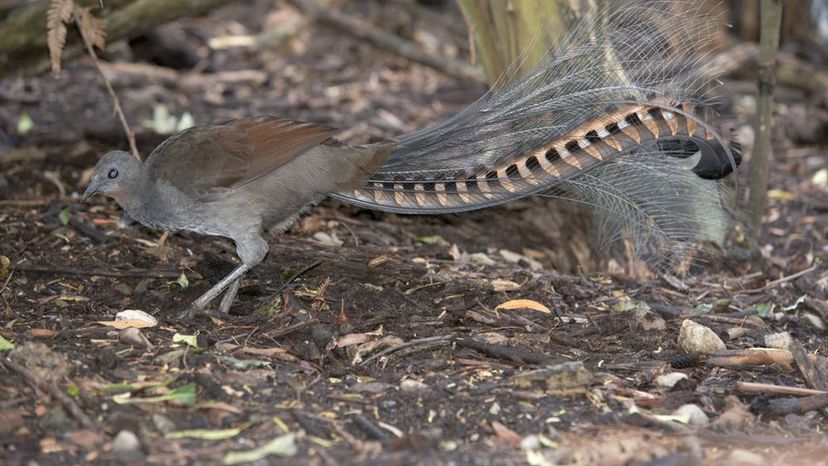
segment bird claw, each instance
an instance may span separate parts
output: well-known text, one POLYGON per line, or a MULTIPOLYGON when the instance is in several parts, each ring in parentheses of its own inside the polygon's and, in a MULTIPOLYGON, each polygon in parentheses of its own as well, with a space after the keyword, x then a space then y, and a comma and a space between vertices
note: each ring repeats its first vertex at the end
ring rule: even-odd
POLYGON ((230 315, 223 309, 216 311, 213 310, 208 307, 199 307, 196 303, 192 303, 178 314, 177 319, 180 321, 190 321, 197 317, 205 317, 209 318, 212 317, 226 320, 230 315))
POLYGON ((198 307, 194 304, 191 304, 178 314, 177 319, 180 321, 185 321, 193 319, 197 314, 203 314, 204 309, 198 307))

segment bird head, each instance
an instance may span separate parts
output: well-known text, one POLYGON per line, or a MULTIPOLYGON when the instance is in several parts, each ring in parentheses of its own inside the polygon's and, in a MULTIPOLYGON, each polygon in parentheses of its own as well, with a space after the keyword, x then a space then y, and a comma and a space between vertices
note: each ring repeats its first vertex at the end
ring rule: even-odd
POLYGON ((98 162, 92 175, 90 183, 82 197, 81 202, 96 194, 102 194, 113 198, 121 204, 128 196, 134 195, 134 191, 138 183, 141 170, 141 162, 128 152, 120 151, 110 151, 98 162))

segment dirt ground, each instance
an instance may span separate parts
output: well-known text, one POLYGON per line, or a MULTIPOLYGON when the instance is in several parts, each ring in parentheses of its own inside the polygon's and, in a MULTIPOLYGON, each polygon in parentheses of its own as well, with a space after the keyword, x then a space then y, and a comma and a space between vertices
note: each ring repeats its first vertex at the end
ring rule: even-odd
MULTIPOLYGON (((326 201, 283 235, 272 237, 269 258, 246 279, 230 317, 177 321, 176 314, 233 266, 234 249, 228 241, 185 233, 162 235, 135 224, 121 225, 118 205, 101 197, 78 204, 94 162, 107 150, 127 147, 105 89, 91 62, 78 57, 56 78, 46 74, 0 80, 0 261, 0 336, 15 345, 0 357, 0 464, 229 464, 248 461, 258 464, 827 464, 828 360, 824 357, 828 319, 828 156, 828 93, 781 88, 770 200, 759 261, 745 261, 738 230, 723 258, 680 280, 658 277, 636 279, 615 271, 566 273, 556 266, 556 247, 540 223, 528 221, 549 201, 535 199, 471 214, 421 217, 386 215, 326 201), (712 355, 687 354, 678 342, 688 320, 708 327, 727 347, 712 355), (159 319, 155 327, 121 330, 113 320, 124 309, 143 310, 159 319)), ((142 38, 111 47, 107 70, 145 154, 166 137, 156 131, 187 112, 197 124, 262 113, 344 127, 343 139, 359 142, 402 134, 449 116, 484 92, 480 85, 461 82, 322 26, 285 7, 243 2, 198 19, 180 20, 142 38), (285 37, 264 47, 222 47, 222 37, 259 34, 273 30, 285 37)), ((466 31, 457 10, 346 1, 344 10, 450 57, 468 58, 466 31)), ((752 79, 734 76, 724 81, 725 110, 740 134, 750 136, 752 79)))

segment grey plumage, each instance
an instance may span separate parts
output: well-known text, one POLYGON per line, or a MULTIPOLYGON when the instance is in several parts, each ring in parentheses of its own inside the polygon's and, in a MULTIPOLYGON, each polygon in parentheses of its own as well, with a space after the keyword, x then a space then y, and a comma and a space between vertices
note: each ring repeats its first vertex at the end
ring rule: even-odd
POLYGON ((220 310, 227 311, 238 289, 240 277, 265 258, 269 246, 262 236, 264 230, 284 230, 307 208, 323 199, 329 192, 356 187, 382 163, 395 143, 385 143, 363 146, 348 145, 331 138, 337 130, 323 125, 282 120, 271 117, 256 117, 188 129, 173 135, 156 148, 143 164, 126 152, 116 151, 106 154, 98 163, 83 199, 97 193, 113 197, 132 218, 149 227, 164 230, 187 230, 202 234, 226 237, 235 242, 241 263, 237 269, 195 301, 190 311, 202 309, 227 288, 220 310))

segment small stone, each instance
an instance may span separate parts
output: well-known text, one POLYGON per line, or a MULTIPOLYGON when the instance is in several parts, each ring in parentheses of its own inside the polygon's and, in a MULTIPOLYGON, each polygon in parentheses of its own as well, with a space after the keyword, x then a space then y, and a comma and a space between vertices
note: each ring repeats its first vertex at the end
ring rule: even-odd
POLYGON ((430 389, 429 385, 419 381, 412 379, 405 379, 400 382, 400 387, 401 391, 408 393, 420 393, 428 391, 430 389))
POLYGON ((736 340, 747 334, 749 330, 745 327, 731 327, 726 330, 728 340, 731 341, 736 340))
POLYGON ((137 437, 133 432, 126 430, 121 430, 112 441, 112 450, 117 454, 131 453, 140 450, 141 446, 140 442, 137 437))
POLYGON ((152 414, 152 419, 153 423, 158 431, 162 433, 170 432, 176 430, 175 424, 167 417, 160 413, 152 414))
POLYGON ((689 353, 697 352, 703 354, 711 354, 726 349, 725 344, 717 334, 707 327, 686 319, 682 323, 678 339, 678 343, 680 347, 689 353))
POLYGON ((688 379, 688 376, 686 374, 679 372, 671 372, 673 373, 663 374, 656 377, 655 381, 659 386, 667 388, 673 388, 679 381, 684 379, 688 379))
POLYGON ((769 458, 766 458, 756 453, 746 450, 738 449, 732 451, 725 462, 721 464, 726 464, 734 466, 751 466, 764 464, 768 464, 769 458))
POLYGON ((785 350, 789 350, 793 340, 789 332, 779 332, 765 335, 764 339, 766 347, 785 350))
POLYGON ((153 345, 139 329, 132 327, 128 327, 120 331, 118 335, 119 341, 125 344, 138 347, 151 348, 153 345))
POLYGON ((638 328, 644 331, 665 331, 667 328, 666 322, 662 317, 648 309, 638 308, 633 311, 633 319, 637 327, 638 328))
POLYGON ((818 329, 823 331, 826 329, 826 325, 824 321, 820 317, 815 314, 808 312, 803 312, 800 316, 803 321, 807 322, 818 329))
POLYGON ((706 426, 710 422, 709 418, 700 407, 694 404, 684 404, 673 412, 673 416, 684 417, 688 418, 688 424, 692 426, 701 427, 706 426))

